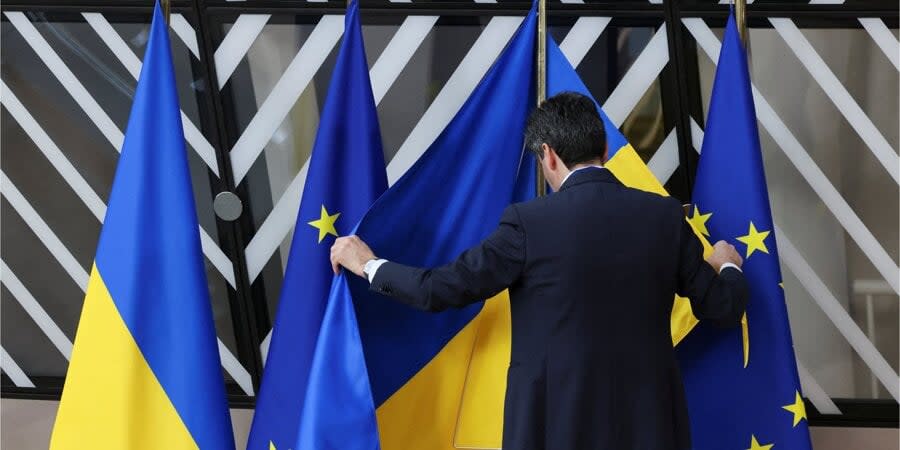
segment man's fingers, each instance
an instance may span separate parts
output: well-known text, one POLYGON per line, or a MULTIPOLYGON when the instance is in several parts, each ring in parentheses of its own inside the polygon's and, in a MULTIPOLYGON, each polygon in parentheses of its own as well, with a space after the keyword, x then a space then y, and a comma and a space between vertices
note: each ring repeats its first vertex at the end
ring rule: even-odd
POLYGON ((364 263, 368 260, 374 258, 365 242, 355 235, 351 235, 337 238, 332 246, 330 250, 330 256, 331 264, 335 274, 339 273, 341 266, 346 268, 361 276, 364 263))
POLYGON ((332 246, 330 252, 330 259, 333 271, 335 274, 339 274, 340 268, 341 266, 340 261, 340 257, 344 244, 343 240, 339 237, 332 246))
POLYGON ((339 268, 340 266, 337 259, 334 249, 334 247, 332 247, 332 251, 330 257, 330 262, 333 270, 335 274, 338 274, 339 268))
POLYGON ((726 251, 727 257, 735 264, 740 267, 743 263, 743 259, 740 254, 735 247, 735 246, 729 243, 722 241, 724 244, 723 246, 726 251))

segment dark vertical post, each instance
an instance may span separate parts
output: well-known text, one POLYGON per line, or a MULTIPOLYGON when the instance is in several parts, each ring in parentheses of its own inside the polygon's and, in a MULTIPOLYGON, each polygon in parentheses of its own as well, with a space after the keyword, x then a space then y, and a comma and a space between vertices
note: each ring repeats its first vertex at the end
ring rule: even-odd
POLYGON ((254 391, 258 390, 263 366, 259 344, 268 316, 264 295, 254 295, 253 286, 249 279, 244 251, 252 229, 246 184, 239 186, 235 183, 230 164, 228 126, 222 95, 218 87, 214 58, 215 50, 214 36, 218 36, 215 19, 206 12, 206 4, 201 0, 192 0, 192 6, 197 22, 197 29, 200 57, 207 94, 203 96, 206 108, 215 125, 215 133, 209 137, 216 151, 220 175, 219 192, 233 192, 244 201, 244 209, 240 218, 234 221, 224 221, 217 218, 218 231, 222 248, 233 262, 236 282, 235 290, 228 293, 237 348, 237 357, 249 372, 253 381, 254 391))
MULTIPOLYGON (((537 77, 536 78, 536 94, 538 107, 546 98, 546 39, 547 33, 546 0, 539 0, 538 5, 537 51, 536 60, 537 77)), ((546 183, 539 163, 536 167, 537 172, 536 177, 536 193, 538 197, 546 195, 546 183)))

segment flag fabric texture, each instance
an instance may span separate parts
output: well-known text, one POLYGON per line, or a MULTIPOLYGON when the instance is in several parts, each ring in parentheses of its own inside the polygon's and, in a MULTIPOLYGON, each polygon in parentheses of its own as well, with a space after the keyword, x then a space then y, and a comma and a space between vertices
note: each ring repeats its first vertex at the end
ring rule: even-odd
MULTIPOLYGON (((297 448, 376 448, 371 438, 378 436, 383 449, 453 449, 462 395, 480 314, 491 306, 474 305, 464 309, 435 314, 421 312, 368 291, 368 283, 359 277, 342 275, 334 279, 310 377, 297 448), (361 350, 338 344, 358 339, 361 350), (378 411, 367 416, 367 401, 378 411), (358 356, 364 355, 365 365, 359 365, 358 356), (370 426, 377 418, 376 435, 370 426), (341 414, 327 410, 340 406, 341 414)), ((415 265, 430 266, 446 263, 487 236, 497 224, 502 212, 533 177, 534 165, 523 164, 523 133, 526 116, 533 105, 534 49, 536 30, 536 12, 533 7, 508 45, 451 122, 419 160, 372 207, 359 224, 356 233, 371 246, 379 257, 415 265)), ((508 315, 508 297, 488 301, 499 309, 503 299, 508 315)), ((505 390, 505 383, 491 388, 505 390)))
POLYGON ((172 64, 168 28, 157 3, 154 10, 149 39, 95 257, 59 409, 50 442, 50 449, 234 449, 233 437, 208 290, 172 64))
POLYGON ((744 258, 743 271, 751 290, 746 316, 748 334, 736 329, 719 329, 701 323, 677 349, 686 389, 695 449, 748 448, 754 450, 777 448, 807 449, 811 447, 783 291, 775 235, 769 203, 746 55, 732 15, 728 20, 710 102, 708 122, 699 163, 693 195, 697 215, 706 235, 733 243, 744 258))
MULTIPOLYGON (((367 386, 359 386, 361 399, 341 395, 351 395, 336 388, 336 379, 322 378, 323 373, 313 373, 312 368, 322 357, 338 357, 337 366, 321 368, 352 376, 351 381, 358 384, 366 379, 364 362, 357 338, 335 335, 337 331, 347 332, 355 326, 350 317, 335 314, 336 300, 328 298, 334 276, 329 259, 331 245, 337 236, 350 234, 358 221, 387 186, 381 138, 362 37, 358 2, 354 1, 348 8, 345 18, 345 31, 328 91, 312 153, 293 236, 272 337, 247 448, 251 450, 314 448, 376 448, 352 445, 354 438, 365 439, 366 430, 350 426, 349 416, 360 410, 352 400, 372 401, 367 386), (317 439, 330 437, 320 427, 310 425, 302 435, 316 444, 299 445, 301 419, 304 409, 316 420, 343 420, 341 445, 329 446, 317 439), (356 371, 349 374, 340 370, 351 368, 356 371)), ((343 310, 342 314, 352 314, 352 310, 343 310)))

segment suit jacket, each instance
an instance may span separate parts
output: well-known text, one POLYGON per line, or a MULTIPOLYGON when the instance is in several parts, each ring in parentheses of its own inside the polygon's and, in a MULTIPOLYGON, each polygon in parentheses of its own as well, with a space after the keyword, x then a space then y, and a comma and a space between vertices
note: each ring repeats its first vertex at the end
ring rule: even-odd
POLYGON ((441 268, 423 269, 387 262, 378 269, 369 288, 428 312, 463 306, 489 298, 509 287, 512 319, 512 347, 504 414, 503 448, 507 450, 608 449, 682 450, 690 448, 689 423, 684 391, 671 340, 670 317, 675 292, 690 299, 695 316, 727 326, 738 325, 749 294, 741 271, 729 267, 718 274, 703 260, 701 244, 688 225, 677 200, 625 187, 607 169, 583 169, 570 176, 558 193, 506 208, 498 228, 484 241, 441 268))

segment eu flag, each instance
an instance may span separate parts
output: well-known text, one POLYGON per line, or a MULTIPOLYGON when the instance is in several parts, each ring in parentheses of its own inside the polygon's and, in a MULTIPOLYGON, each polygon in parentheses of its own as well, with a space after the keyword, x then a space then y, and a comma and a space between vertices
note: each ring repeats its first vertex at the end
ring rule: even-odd
POLYGON ((746 56, 732 15, 728 21, 710 102, 708 121, 693 195, 695 206, 693 223, 713 240, 723 240, 733 243, 744 258, 743 270, 751 290, 744 329, 721 330, 702 323, 677 347, 686 388, 695 449, 748 449, 758 450, 774 448, 811 449, 804 404, 801 395, 781 279, 777 249, 769 203, 746 56))
POLYGON ((348 234, 373 202, 386 188, 387 184, 381 139, 362 38, 358 1, 349 6, 345 19, 345 32, 329 88, 313 150, 295 228, 270 346, 247 448, 257 450, 282 449, 296 448, 302 410, 306 401, 311 368, 325 313, 333 276, 329 260, 330 248, 336 236, 348 234))
MULTIPOLYGON (((386 450, 407 449, 447 450, 456 448, 458 417, 479 319, 486 310, 509 309, 506 295, 464 309, 435 314, 421 312, 368 291, 368 282, 359 277, 342 275, 335 278, 312 369, 297 448, 373 449, 379 444, 386 450)), ((522 164, 524 123, 533 103, 536 11, 533 7, 508 45, 451 122, 417 162, 372 207, 358 225, 357 233, 382 258, 418 265, 435 265, 447 262, 488 235, 498 223, 503 210, 519 192, 533 176, 534 165, 522 164)), ((491 362, 508 367, 509 347, 491 362)), ((505 388, 505 383, 490 385, 491 398, 505 388)), ((488 421, 499 422, 500 414, 495 414, 488 421)))
POLYGON ((50 449, 234 449, 234 444, 208 291, 170 49, 167 26, 157 2, 153 15, 148 43, 92 269, 63 392, 50 443, 50 449))

